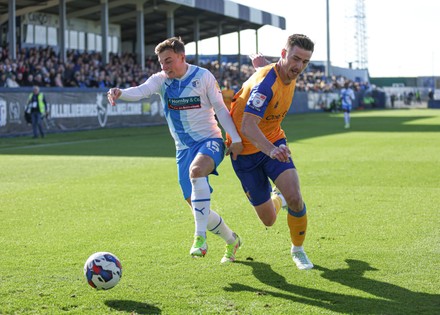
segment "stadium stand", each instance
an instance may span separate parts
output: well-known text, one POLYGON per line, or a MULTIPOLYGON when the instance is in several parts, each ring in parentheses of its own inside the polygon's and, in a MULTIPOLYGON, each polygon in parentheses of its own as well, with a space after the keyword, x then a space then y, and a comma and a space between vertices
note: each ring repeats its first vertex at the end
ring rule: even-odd
MULTIPOLYGON (((211 58, 198 56, 197 41, 246 29, 257 29, 267 24, 285 29, 285 18, 225 0, 156 0, 142 1, 102 0, 65 0, 44 2, 31 0, 9 0, 0 2, 0 93, 0 135, 17 135, 26 133, 27 128, 22 116, 25 97, 33 85, 40 86, 48 98, 50 105, 47 127, 55 131, 153 124, 163 122, 156 98, 116 109, 108 108, 104 94, 109 87, 127 87, 140 84, 160 69, 154 53, 154 46, 166 37, 178 35, 187 43, 196 41, 196 54, 188 57, 189 62, 208 68, 216 77, 220 85, 224 82, 230 82, 233 89, 237 91, 241 85, 254 71, 247 56, 235 55, 226 56, 216 55, 211 58), (18 34, 17 38, 9 36, 9 29, 18 34), (15 10, 8 10, 11 3, 15 10), (12 18, 18 23, 9 23, 12 18)), ((373 92, 368 82, 339 75, 328 78, 324 76, 325 68, 321 65, 312 63, 307 70, 298 80, 293 112, 337 109, 338 90, 348 81, 358 94, 356 106, 362 106, 364 95, 373 92)), ((274 63, 279 57, 271 57, 274 63)))
MULTIPOLYGON (((110 52, 119 53, 127 51, 136 52, 139 64, 143 67, 145 55, 152 54, 151 48, 163 39, 176 35, 180 36, 186 43, 193 42, 235 32, 246 29, 256 30, 265 25, 271 25, 285 30, 285 18, 263 11, 227 0, 139 0, 135 1, 115 0, 66 0, 41 2, 37 0, 9 0, 0 2, 0 25, 8 23, 9 33, 19 34, 17 38, 9 35, 9 53, 11 59, 15 59, 16 51, 16 44, 37 45, 50 45, 56 47, 60 50, 60 59, 65 62, 67 49, 75 49, 102 52, 102 61, 106 65, 110 52), (10 21, 15 21, 16 17, 20 18, 19 31, 15 32, 16 24, 10 21)), ((0 32, 3 41, 6 35, 0 32)))
MULTIPOLYGON (((8 57, 7 48, 3 48, 0 60, 0 86, 9 87, 24 87, 36 85, 43 87, 70 87, 89 88, 128 87, 140 84, 152 74, 160 70, 159 64, 154 56, 147 57, 144 70, 137 62, 136 54, 124 53, 120 55, 111 53, 108 64, 102 64, 102 57, 100 53, 81 52, 77 50, 68 50, 65 62, 60 61, 59 55, 50 47, 36 47, 19 50, 16 61, 12 62, 8 57)), ((354 89, 358 91, 369 88, 367 82, 354 82, 342 76, 333 76, 328 80, 322 71, 312 65, 309 70, 300 76, 296 89, 300 91, 329 92, 337 92, 348 80, 354 89)), ((249 77, 254 71, 250 63, 243 63, 240 68, 238 62, 224 62, 220 64, 215 60, 200 65, 210 70, 215 76, 220 84, 226 80, 232 83, 233 89, 237 90, 241 83, 249 77)))
MULTIPOLYGON (((181 0, 156 0, 131 2, 115 0, 103 0, 53 1, 48 2, 12 0, 7 2, 16 10, 11 10, 0 1, 0 24, 17 16, 19 20, 18 38, 15 46, 11 46, 12 38, 9 38, 9 46, 4 45, 6 36, 1 32, 2 43, 0 61, 0 86, 12 87, 38 85, 44 87, 98 87, 103 88, 113 86, 127 87, 141 83, 159 68, 151 49, 157 43, 170 35, 178 34, 187 43, 193 41, 230 33, 245 29, 257 29, 265 24, 285 29, 285 18, 226 0, 185 1, 181 0), (99 12, 101 30, 87 22, 95 20, 99 12), (143 42, 146 47, 150 46, 150 52, 138 48, 137 41, 143 42), (127 45, 133 49, 126 51, 127 45)), ((197 52, 192 59, 193 63, 199 64, 211 70, 219 82, 230 81, 235 89, 254 72, 248 61, 242 62, 242 57, 230 62, 220 62, 221 56, 210 62, 200 62, 197 52)), ((311 66, 298 83, 298 91, 333 91, 342 86, 347 78, 334 76, 330 80, 324 77, 324 70, 311 66)))

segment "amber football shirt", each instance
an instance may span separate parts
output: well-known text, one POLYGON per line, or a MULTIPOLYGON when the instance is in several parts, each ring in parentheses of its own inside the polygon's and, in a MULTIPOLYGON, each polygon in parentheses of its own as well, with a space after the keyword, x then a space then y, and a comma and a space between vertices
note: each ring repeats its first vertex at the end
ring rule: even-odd
MULTIPOLYGON (((256 72, 245 82, 240 90, 235 95, 231 105, 231 116, 239 132, 242 139, 244 148, 241 154, 246 155, 255 153, 259 151, 248 139, 241 134, 240 130, 244 111, 262 118, 259 124, 259 127, 268 140, 273 143, 282 138, 285 138, 285 134, 281 127, 281 122, 288 112, 294 95, 296 80, 292 81, 289 85, 285 85, 280 78, 279 74, 276 69, 276 64, 270 64, 260 69, 256 72)), ((230 135, 227 135, 227 145, 231 143, 230 135)))

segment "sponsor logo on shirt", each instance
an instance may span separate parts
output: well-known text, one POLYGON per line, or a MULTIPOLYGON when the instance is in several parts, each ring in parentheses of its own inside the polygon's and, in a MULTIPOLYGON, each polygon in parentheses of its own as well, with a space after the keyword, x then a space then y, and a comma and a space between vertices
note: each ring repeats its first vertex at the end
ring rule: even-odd
POLYGON ((186 110, 190 109, 201 108, 201 105, 200 96, 191 96, 193 97, 173 98, 168 98, 168 108, 172 110, 186 110))
POLYGON ((267 98, 267 96, 258 92, 255 92, 250 96, 248 104, 252 107, 256 109, 258 109, 262 107, 264 103, 267 98))
POLYGON ((274 115, 274 114, 266 116, 265 119, 269 121, 272 120, 277 120, 284 119, 285 115, 286 117, 287 111, 282 112, 284 113, 274 115))

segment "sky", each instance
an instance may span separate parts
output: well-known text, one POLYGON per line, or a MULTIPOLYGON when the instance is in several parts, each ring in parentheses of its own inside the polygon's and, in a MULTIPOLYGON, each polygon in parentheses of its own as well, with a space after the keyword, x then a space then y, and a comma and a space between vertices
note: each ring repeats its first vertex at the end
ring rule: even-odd
MULTIPOLYGON (((367 65, 370 77, 401 77, 440 76, 440 40, 438 35, 440 7, 440 0, 364 0, 365 12, 367 65)), ((278 56, 288 36, 294 33, 307 34, 315 43, 315 50, 311 61, 327 61, 326 0, 232 0, 238 3, 282 16, 286 18, 286 31, 270 26, 265 26, 258 30, 259 51, 265 55, 278 56)), ((355 6, 356 0, 329 0, 330 11, 330 58, 332 66, 347 67, 349 62, 353 62, 353 67, 356 68, 355 13, 355 6)), ((247 54, 255 53, 255 31, 246 30, 241 32, 241 54, 247 54)), ((221 36, 221 54, 238 54, 237 33, 221 36)), ((216 54, 218 49, 217 38, 200 41, 199 46, 199 54, 216 54)), ((187 54, 191 54, 194 44, 189 44, 187 48, 187 54)))

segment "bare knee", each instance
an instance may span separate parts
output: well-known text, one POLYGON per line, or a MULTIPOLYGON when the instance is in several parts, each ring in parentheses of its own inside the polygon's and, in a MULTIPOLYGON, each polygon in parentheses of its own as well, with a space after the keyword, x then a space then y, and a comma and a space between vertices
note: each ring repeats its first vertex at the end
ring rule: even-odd
POLYGON ((273 226, 276 221, 277 216, 275 210, 269 203, 263 206, 259 206, 255 207, 256 212, 259 218, 263 224, 267 227, 273 226))
POLYGON ((270 227, 273 226, 276 221, 276 217, 273 217, 269 218, 261 219, 261 220, 266 227, 270 227))
POLYGON ((303 210, 303 201, 301 195, 295 194, 286 199, 286 202, 289 208, 290 209, 295 212, 299 212, 303 210))
POLYGON ((194 160, 191 164, 189 170, 189 174, 190 178, 206 177, 207 176, 214 170, 215 166, 214 161, 211 157, 201 154, 199 154, 194 160))
POLYGON ((190 178, 193 178, 204 177, 203 171, 201 167, 198 165, 192 165, 189 172, 190 178))

